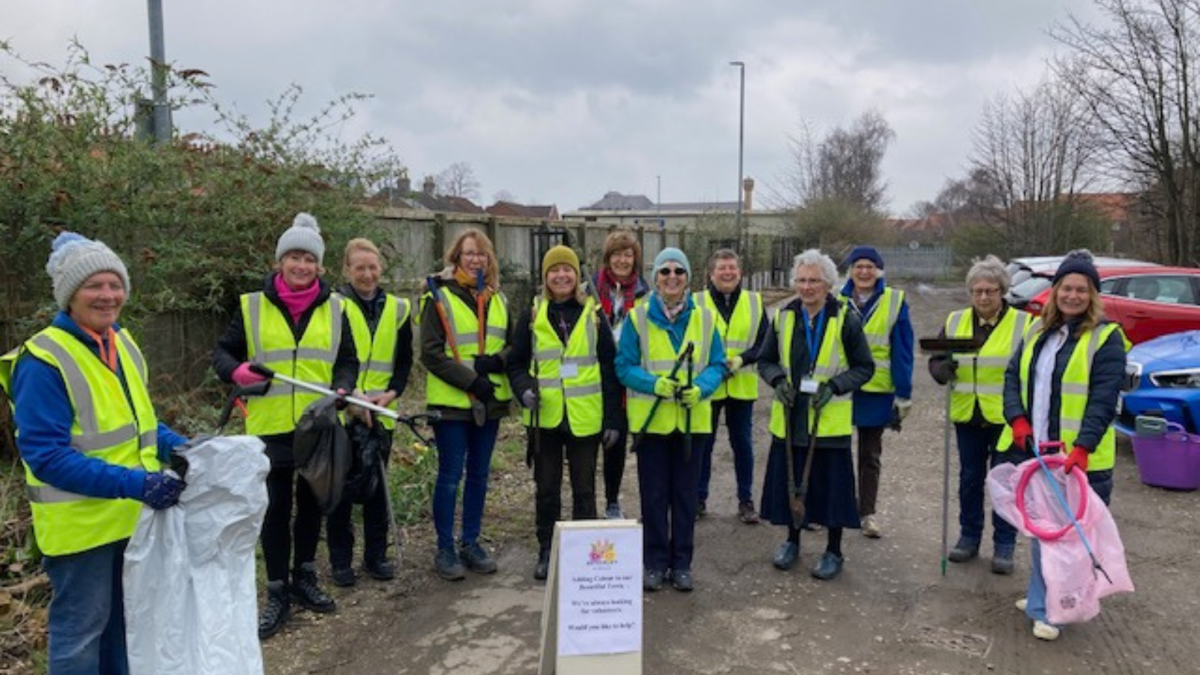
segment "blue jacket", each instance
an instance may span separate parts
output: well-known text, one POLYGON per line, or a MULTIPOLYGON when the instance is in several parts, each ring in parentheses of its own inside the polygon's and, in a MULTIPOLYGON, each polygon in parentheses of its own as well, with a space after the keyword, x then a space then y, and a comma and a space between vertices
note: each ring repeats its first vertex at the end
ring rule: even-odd
MULTIPOLYGON (((657 377, 641 368, 641 354, 639 340, 635 330, 622 330, 616 360, 616 370, 619 381, 626 387, 642 393, 654 394, 654 387, 657 377)), ((667 320, 659 294, 655 291, 650 293, 644 301, 649 304, 648 318, 651 323, 668 333, 673 347, 678 352, 681 348, 685 331, 695 306, 690 292, 686 297, 686 306, 673 323, 667 320)), ((702 398, 710 398, 721 384, 724 374, 725 352, 718 332, 714 325, 709 361, 694 378, 693 383, 700 388, 702 398)), ((681 370, 680 383, 686 380, 681 370)))
MULTIPOLYGON (((891 421, 894 398, 912 399, 912 377, 914 362, 914 333, 906 299, 901 305, 900 312, 889 338, 891 354, 891 373, 895 389, 895 394, 871 393, 858 390, 853 393, 853 422, 855 426, 868 427, 886 426, 891 421)), ((848 280, 840 293, 849 299, 848 304, 851 310, 858 313, 861 323, 865 326, 867 318, 877 303, 886 286, 884 278, 876 280, 876 289, 866 303, 860 308, 854 302, 854 280, 848 280)))
MULTIPOLYGON (((85 455, 70 446, 74 413, 64 380, 56 368, 25 352, 18 360, 13 372, 12 393, 15 426, 18 430, 17 444, 21 457, 38 480, 67 491, 96 498, 140 498, 146 473, 143 469, 116 466, 85 455)), ((187 440, 159 421, 158 428, 158 456, 161 461, 167 461, 172 449, 187 440)), ((59 312, 51 324, 70 333, 99 355, 98 345, 64 312, 59 312)), ((118 376, 124 385, 124 374, 118 371, 118 376)))

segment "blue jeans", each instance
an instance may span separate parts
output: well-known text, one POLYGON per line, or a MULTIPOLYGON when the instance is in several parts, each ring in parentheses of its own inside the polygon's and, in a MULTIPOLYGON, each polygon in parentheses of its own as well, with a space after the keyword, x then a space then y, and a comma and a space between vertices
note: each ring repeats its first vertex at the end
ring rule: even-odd
MULTIPOLYGON (((1026 613, 1028 617, 1034 620, 1049 623, 1046 611, 1046 587, 1040 564, 1040 548, 1038 540, 1034 537, 1031 548, 1031 574, 1027 588, 1027 602, 1026 613)), ((1088 472, 1088 483, 1107 506, 1110 502, 1113 483, 1111 470, 1088 472)))
POLYGON ((705 440, 697 443, 700 452, 699 463, 699 501, 707 501, 712 468, 712 454, 716 439, 716 433, 722 408, 726 413, 726 424, 733 455, 738 498, 739 502, 751 502, 754 459, 752 441, 752 422, 754 401, 749 401, 729 398, 712 402, 712 417, 713 433, 704 436, 705 440))
MULTIPOLYGON (((996 444, 1003 430, 1003 425, 956 424, 955 427, 960 464, 959 489, 960 517, 960 537, 978 544, 982 539, 985 518, 984 509, 985 484, 989 468, 1008 462, 1018 463, 1030 457, 1026 454, 1013 450, 1002 453, 996 451, 996 444)), ((992 514, 993 532, 993 543, 996 548, 1006 547, 1010 553, 1016 542, 1016 529, 993 510, 992 514)))
POLYGON ((458 485, 462 480, 465 467, 466 477, 463 493, 462 542, 468 544, 476 542, 480 534, 482 517, 485 505, 491 458, 498 432, 499 420, 489 420, 482 428, 469 421, 449 421, 437 422, 433 426, 438 453, 438 470, 433 497, 433 514, 439 550, 454 547, 454 527, 458 485))
POLYGON ((123 556, 128 540, 122 540, 77 553, 60 556, 46 556, 42 563, 54 590, 48 617, 49 639, 49 675, 127 675, 128 669, 125 633, 122 578, 123 556))

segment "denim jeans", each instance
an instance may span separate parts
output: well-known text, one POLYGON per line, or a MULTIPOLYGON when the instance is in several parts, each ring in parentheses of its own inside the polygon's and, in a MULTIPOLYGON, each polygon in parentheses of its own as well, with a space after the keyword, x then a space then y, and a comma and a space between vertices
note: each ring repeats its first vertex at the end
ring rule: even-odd
MULTIPOLYGON (((1012 449, 1003 453, 996 451, 996 444, 1004 428, 1000 425, 955 424, 960 466, 959 484, 960 526, 960 536, 978 544, 982 539, 985 518, 984 509, 985 484, 989 468, 1008 462, 1018 463, 1030 457, 1026 454, 1012 449)), ((993 510, 992 514, 993 532, 994 547, 1008 547, 1010 552, 1016 541, 1016 529, 993 510)))
POLYGON ((482 428, 469 421, 441 421, 433 425, 438 454, 438 470, 433 497, 433 514, 439 550, 454 547, 454 530, 458 485, 463 480, 464 468, 466 475, 463 493, 462 542, 468 544, 476 542, 480 534, 482 517, 485 505, 491 458, 499 429, 499 420, 489 420, 482 428))
POLYGON ((49 643, 49 675, 127 675, 128 669, 125 635, 122 577, 123 557, 128 540, 122 540, 81 552, 62 556, 45 556, 42 564, 51 582, 53 593, 48 615, 49 643))
POLYGON ((712 402, 712 415, 713 433, 704 436, 705 440, 696 444, 700 452, 699 463, 699 501, 707 501, 712 468, 712 457, 721 410, 726 411, 726 424, 733 456, 738 498, 739 502, 752 502, 752 487, 754 462, 752 436, 753 401, 728 398, 712 402))

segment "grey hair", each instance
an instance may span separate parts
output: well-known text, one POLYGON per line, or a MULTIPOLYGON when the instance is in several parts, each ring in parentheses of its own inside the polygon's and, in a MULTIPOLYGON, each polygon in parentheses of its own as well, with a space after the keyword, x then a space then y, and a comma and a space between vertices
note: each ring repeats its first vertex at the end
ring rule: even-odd
POLYGON ((796 286, 798 268, 802 266, 815 266, 820 269, 822 279, 827 282, 831 290, 837 287, 838 277, 836 265, 830 257, 816 249, 808 249, 794 257, 791 274, 791 285, 796 286))
POLYGON ((994 255, 990 254, 982 259, 974 259, 966 277, 966 283, 968 292, 977 281, 991 281, 999 286, 1001 295, 1005 295, 1009 290, 1011 283, 1011 278, 1004 263, 994 255))

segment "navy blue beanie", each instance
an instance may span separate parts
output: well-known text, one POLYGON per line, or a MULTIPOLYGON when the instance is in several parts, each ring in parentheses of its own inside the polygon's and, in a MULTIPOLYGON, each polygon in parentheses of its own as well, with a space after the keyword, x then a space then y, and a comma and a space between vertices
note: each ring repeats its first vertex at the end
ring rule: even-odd
POLYGON ((847 268, 852 267, 855 262, 861 259, 865 259, 870 261, 879 269, 884 269, 884 263, 882 258, 876 249, 870 246, 856 246, 850 253, 843 262, 843 266, 847 268))
POLYGON ((1078 249, 1068 253, 1053 276, 1052 282, 1055 286, 1064 277, 1069 274, 1076 273, 1084 275, 1091 281, 1093 288, 1098 291, 1100 284, 1100 278, 1089 249, 1078 249))

